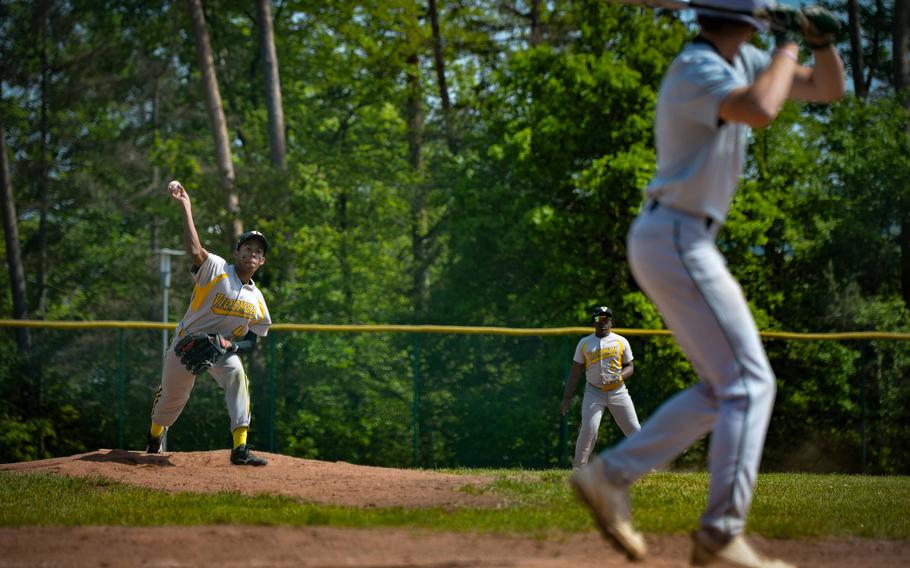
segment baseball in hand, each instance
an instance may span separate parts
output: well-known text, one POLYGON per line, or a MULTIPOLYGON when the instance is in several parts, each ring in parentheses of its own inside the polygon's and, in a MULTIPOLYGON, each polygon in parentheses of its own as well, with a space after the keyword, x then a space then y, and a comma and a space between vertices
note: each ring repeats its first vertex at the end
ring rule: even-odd
POLYGON ((181 184, 176 180, 172 180, 174 181, 169 182, 168 187, 169 192, 174 193, 176 193, 181 188, 181 184))

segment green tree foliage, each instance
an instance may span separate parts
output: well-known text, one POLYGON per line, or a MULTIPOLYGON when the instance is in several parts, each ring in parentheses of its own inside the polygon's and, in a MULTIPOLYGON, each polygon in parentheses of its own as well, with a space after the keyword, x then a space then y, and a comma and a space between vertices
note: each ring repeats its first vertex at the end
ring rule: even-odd
MULTIPOLYGON (((437 0, 439 41, 452 110, 443 110, 427 4, 407 0, 288 0, 272 4, 288 145, 286 173, 271 167, 256 11, 247 1, 203 1, 231 140, 243 223, 270 236, 268 265, 257 275, 275 321, 315 323, 430 323, 544 327, 585 324, 591 305, 609 303, 620 327, 662 328, 660 316, 633 282, 625 260, 625 235, 655 164, 652 130, 656 95, 662 75, 693 29, 674 15, 592 1, 544 3, 437 0), (425 298, 415 289, 418 276, 427 284, 425 298)), ((0 3, 0 111, 8 142, 31 311, 48 319, 158 320, 162 309, 155 248, 181 246, 179 216, 163 193, 168 179, 179 178, 189 190, 204 247, 231 258, 223 228, 228 218, 217 174, 189 19, 184 2, 13 0, 0 3)), ((773 126, 755 132, 749 167, 719 242, 763 329, 799 331, 908 330, 904 290, 910 179, 908 114, 892 87, 888 3, 861 2, 860 7, 870 97, 827 106, 789 105, 773 126)), ((401 466, 420 465, 552 466, 561 460, 559 396, 577 338, 278 333, 263 340, 249 363, 254 405, 253 444, 304 457, 401 466)), ((135 449, 143 444, 151 400, 160 375, 161 336, 154 332, 73 331, 34 331, 34 354, 16 353, 13 332, 0 336, 0 460, 33 459, 119 445, 121 403, 125 446, 135 449), (23 360, 40 361, 39 373, 24 372, 23 360)), ((771 468, 860 470, 864 449, 869 472, 910 471, 906 420, 910 388, 904 376, 910 350, 903 342, 802 342, 771 340, 765 343, 780 383, 764 464, 771 468)), ((632 338, 637 370, 629 386, 643 419, 669 396, 698 379, 671 338, 632 338)), ((171 436, 173 450, 224 447, 229 438, 221 394, 214 382, 202 377, 171 436)), ((178 259, 168 308, 172 322, 183 314, 192 284, 185 262, 178 259)), ((2 272, 0 306, 11 314, 8 275, 2 272)), ((699 466, 706 446, 698 446, 680 461, 699 466)), ((615 443, 619 431, 605 424, 599 446, 615 443)), ((577 402, 570 414, 569 442, 577 431, 577 402)))

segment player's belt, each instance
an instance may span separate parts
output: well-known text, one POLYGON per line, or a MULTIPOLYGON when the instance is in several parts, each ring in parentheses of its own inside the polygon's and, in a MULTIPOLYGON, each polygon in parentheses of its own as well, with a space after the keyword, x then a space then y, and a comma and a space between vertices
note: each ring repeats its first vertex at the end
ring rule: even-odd
MULTIPOLYGON (((649 212, 655 211, 660 205, 659 201, 655 199, 651 199, 650 203, 647 206, 649 212)), ((714 222, 713 218, 709 217, 705 217, 703 218, 705 225, 706 229, 710 229, 714 222)))
POLYGON ((600 387, 600 390, 605 391, 605 392, 614 390, 618 388, 624 384, 624 380, 620 380, 620 381, 612 383, 608 383, 600 387))

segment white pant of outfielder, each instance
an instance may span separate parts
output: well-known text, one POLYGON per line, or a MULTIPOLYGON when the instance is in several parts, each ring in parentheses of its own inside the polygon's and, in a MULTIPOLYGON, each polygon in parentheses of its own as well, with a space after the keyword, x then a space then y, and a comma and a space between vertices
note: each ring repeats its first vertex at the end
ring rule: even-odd
MULTIPOLYGON (((167 351, 162 376, 161 390, 154 403, 152 414, 152 421, 160 426, 171 427, 185 407, 197 377, 189 372, 180 361, 171 345, 167 351)), ((232 431, 239 427, 248 427, 250 423, 250 401, 248 380, 243 368, 241 360, 236 354, 231 354, 221 359, 207 371, 224 391, 224 397, 231 423, 230 430, 232 431)))
POLYGON ((624 384, 614 390, 602 391, 586 381, 582 403, 581 423, 575 449, 573 467, 577 468, 587 463, 595 445, 605 408, 609 410, 613 418, 626 437, 641 429, 628 388, 624 384))
POLYGON ((652 208, 649 202, 631 227, 628 240, 629 264, 638 283, 656 306, 700 377, 700 382, 669 399, 651 416, 642 429, 603 454, 608 476, 620 483, 630 484, 654 468, 664 466, 708 432, 712 432, 708 458, 711 477, 707 505, 701 519, 701 527, 734 537, 744 531, 746 515, 751 504, 755 482, 775 396, 775 378, 740 285, 733 278, 715 244, 717 225, 710 229, 705 220, 661 205, 652 208))

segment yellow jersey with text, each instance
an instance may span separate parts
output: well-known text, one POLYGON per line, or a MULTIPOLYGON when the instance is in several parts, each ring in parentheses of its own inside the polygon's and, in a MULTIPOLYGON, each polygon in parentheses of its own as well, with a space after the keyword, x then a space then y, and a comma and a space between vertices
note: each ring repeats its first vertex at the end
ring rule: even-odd
POLYGON ((622 385, 623 381, 620 375, 623 365, 630 362, 634 359, 628 340, 622 336, 611 332, 607 336, 600 338, 593 334, 583 338, 578 343, 573 360, 585 366, 587 382, 598 389, 611 390, 622 385))
POLYGON ((266 336, 271 322, 270 316, 263 295, 252 280, 245 285, 237 275, 234 265, 227 264, 226 260, 214 254, 209 253, 207 258, 195 273, 195 284, 190 304, 185 315, 178 325, 173 343, 186 334, 217 333, 227 338, 237 339, 244 337, 249 330, 261 337, 266 336))

